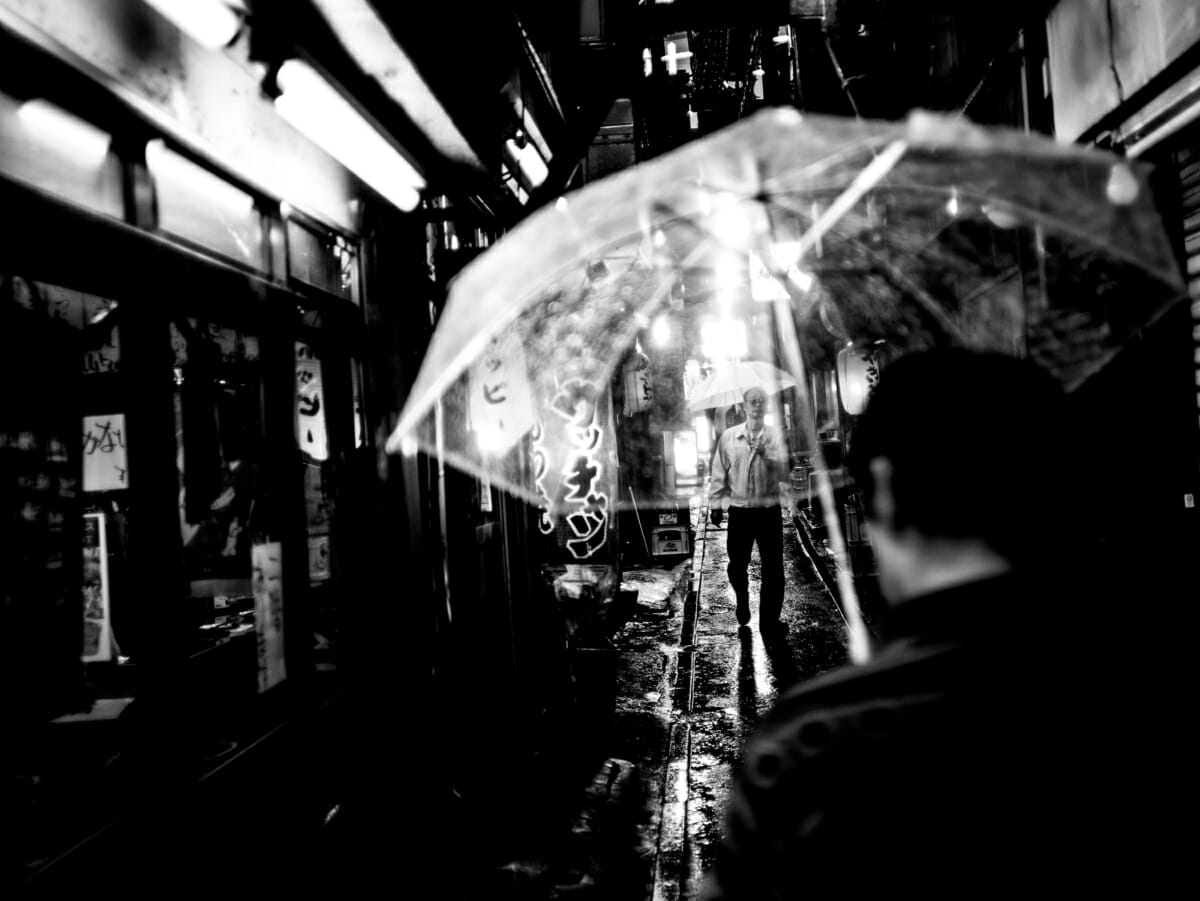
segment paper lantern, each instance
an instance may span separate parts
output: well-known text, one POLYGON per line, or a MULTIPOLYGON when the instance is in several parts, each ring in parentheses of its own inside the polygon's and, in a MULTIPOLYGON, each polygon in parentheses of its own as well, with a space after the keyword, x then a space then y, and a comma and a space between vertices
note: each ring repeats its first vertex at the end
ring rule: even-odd
POLYGON ((843 410, 850 415, 859 415, 864 408, 868 397, 878 379, 879 373, 878 360, 873 350, 865 350, 847 346, 838 353, 837 362, 838 390, 843 410))
POLYGON ((626 363, 623 368, 624 397, 623 412, 626 417, 649 410, 653 403, 653 386, 649 359, 644 353, 636 352, 626 363))

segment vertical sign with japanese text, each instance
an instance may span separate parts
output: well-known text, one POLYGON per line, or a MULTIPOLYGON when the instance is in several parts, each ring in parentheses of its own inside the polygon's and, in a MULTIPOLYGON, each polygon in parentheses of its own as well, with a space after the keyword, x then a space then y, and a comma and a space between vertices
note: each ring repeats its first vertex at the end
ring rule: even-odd
POLYGON ((297 393, 296 404, 296 432, 298 444, 301 450, 314 460, 323 461, 329 459, 329 450, 324 405, 321 363, 310 346, 303 342, 295 342, 296 384, 297 393))
POLYGON ((543 535, 554 537, 551 563, 615 563, 612 543, 608 541, 613 509, 613 493, 615 486, 615 460, 611 394, 604 387, 582 379, 572 378, 560 384, 550 393, 538 425, 534 432, 532 448, 535 483, 542 502, 538 526, 543 535))
POLYGON ((504 454, 534 427, 536 417, 528 374, 526 356, 518 336, 510 333, 492 341, 477 363, 471 368, 469 378, 469 412, 471 428, 475 435, 479 451, 485 454, 504 454))
POLYGON ((258 653, 258 688, 263 693, 283 681, 286 677, 284 650, 283 618, 282 555, 280 542, 268 542, 252 546, 252 581, 255 604, 255 619, 258 653))
POLYGON ((90 492, 116 490, 128 488, 129 482, 125 435, 125 418, 122 413, 97 416, 84 416, 82 445, 83 455, 83 491, 90 492))

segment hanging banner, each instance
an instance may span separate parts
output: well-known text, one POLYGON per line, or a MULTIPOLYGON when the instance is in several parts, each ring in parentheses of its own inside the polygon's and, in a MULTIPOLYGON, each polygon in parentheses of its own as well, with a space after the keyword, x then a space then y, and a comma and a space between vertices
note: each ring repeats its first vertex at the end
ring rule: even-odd
POLYGON ((554 536, 553 563, 610 562, 615 560, 609 538, 616 475, 615 444, 611 394, 594 383, 573 377, 549 393, 542 418, 534 432, 533 455, 535 482, 543 503, 538 525, 543 535, 554 536))
POLYGON ((251 554, 255 605, 255 622, 258 652, 258 686, 260 692, 265 692, 286 679, 284 651, 281 545, 280 541, 253 545, 251 554))
POLYGON ((321 363, 309 346, 302 342, 295 342, 296 383, 297 393, 296 432, 297 442, 301 450, 314 460, 323 462, 329 458, 329 450, 325 416, 321 363))
POLYGON ((88 492, 118 490, 128 488, 128 468, 126 451, 124 414, 117 414, 83 417, 83 491, 88 492))
POLYGON ((501 455, 507 452, 534 427, 536 419, 524 350, 517 335, 511 332, 492 341, 485 352, 469 372, 469 408, 470 426, 483 453, 501 455))
POLYGON ((82 659, 85 663, 111 661, 113 656, 111 624, 105 513, 100 512, 84 513, 83 538, 83 577, 84 635, 82 659))

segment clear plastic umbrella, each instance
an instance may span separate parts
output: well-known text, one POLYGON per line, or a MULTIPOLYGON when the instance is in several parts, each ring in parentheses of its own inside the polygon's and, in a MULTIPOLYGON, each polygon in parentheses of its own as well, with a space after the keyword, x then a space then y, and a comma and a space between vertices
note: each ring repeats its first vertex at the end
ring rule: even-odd
MULTIPOLYGON (((690 420, 682 380, 706 359, 753 357, 782 369, 796 383, 782 394, 790 434, 820 456, 817 428, 853 417, 837 396, 847 388, 834 373, 866 371, 910 350, 953 343, 1036 358, 1072 391, 1102 369, 1138 333, 1184 295, 1181 275, 1142 166, 1106 152, 918 111, 900 123, 848 120, 773 109, 587 186, 530 216, 458 275, 388 450, 431 453, 540 507, 544 531, 560 529, 574 559, 586 561, 605 541, 605 525, 628 496, 617 475, 632 443, 658 440, 658 430, 637 430, 648 415, 661 431, 688 427, 690 420), (623 364, 642 351, 651 362, 637 386, 622 381, 623 364), (846 365, 846 353, 857 354, 870 365, 846 365)), ((841 558, 845 552, 829 478, 816 481, 832 546, 841 558)), ((841 567, 843 593, 853 597, 852 582, 841 567)))
POLYGON ((785 372, 763 361, 751 360, 733 362, 719 367, 693 388, 687 404, 693 410, 699 410, 731 406, 742 402, 746 389, 759 388, 770 394, 776 394, 784 389, 797 386, 796 380, 785 372))

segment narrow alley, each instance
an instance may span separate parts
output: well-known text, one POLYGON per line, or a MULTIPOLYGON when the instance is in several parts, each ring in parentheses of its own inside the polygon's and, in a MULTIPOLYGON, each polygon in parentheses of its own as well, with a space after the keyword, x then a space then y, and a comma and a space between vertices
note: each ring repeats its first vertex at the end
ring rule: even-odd
POLYGON ((1184 733, 1190 708, 1193 561, 1200 526, 1200 0, 1017 0, 1003 4, 876 0, 498 0, 464 6, 359 0, 0 0, 0 370, 9 389, 0 419, 0 683, 9 691, 0 764, 0 897, 87 898, 101 882, 136 898, 184 881, 196 893, 374 898, 380 887, 422 901, 695 901, 791 896, 794 874, 812 895, 819 870, 924 879, 927 849, 974 841, 981 872, 1033 880, 1046 859, 1075 891, 1085 869, 1111 894, 1108 866, 1173 877, 1189 856, 1179 822, 1196 752, 1184 733), (1015 867, 1012 834, 1041 854, 1015 867), (1085 853, 1057 855, 1063 835, 1085 853))
POLYGON ((559 835, 544 835, 540 848, 489 876, 489 897, 532 899, 589 897, 681 901, 697 898, 721 835, 728 791, 745 743, 759 719, 788 687, 847 662, 847 626, 835 601, 806 554, 796 526, 784 519, 786 638, 765 643, 757 628, 759 563, 756 549, 750 567, 751 624, 739 629, 726 572, 726 529, 708 523, 708 511, 692 498, 692 521, 697 523, 695 547, 689 558, 669 558, 669 565, 631 570, 624 575, 623 588, 637 591, 635 610, 615 638, 618 663, 615 710, 605 735, 606 759, 578 802, 578 810, 559 835))

